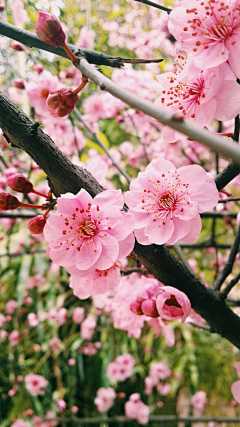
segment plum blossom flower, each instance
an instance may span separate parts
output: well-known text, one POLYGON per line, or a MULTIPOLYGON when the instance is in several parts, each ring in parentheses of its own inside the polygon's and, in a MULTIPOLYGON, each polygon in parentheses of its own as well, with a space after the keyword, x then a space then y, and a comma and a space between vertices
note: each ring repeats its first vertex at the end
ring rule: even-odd
POLYGON ((50 44, 52 46, 56 47, 63 46, 65 43, 66 36, 61 25, 61 24, 57 18, 53 15, 45 12, 39 11, 39 15, 37 24, 35 27, 35 31, 38 37, 46 43, 50 44))
POLYGON ((105 412, 109 410, 113 405, 114 403, 114 399, 116 398, 116 394, 114 389, 110 387, 108 388, 104 388, 102 387, 98 389, 97 394, 97 395, 94 400, 95 405, 97 406, 97 410, 100 412, 105 412))
POLYGON ((197 409, 201 411, 203 411, 205 405, 207 401, 206 394, 204 391, 197 391, 191 398, 191 403, 195 409, 197 409))
POLYGON ((121 278, 120 269, 115 263, 113 266, 106 270, 97 270, 84 277, 80 277, 73 274, 70 278, 70 286, 73 290, 74 295, 80 299, 84 299, 94 296, 106 293, 107 292, 113 292, 116 288, 121 278))
POLYGON ((119 356, 113 362, 108 365, 107 372, 107 377, 112 380, 115 381, 123 381, 128 378, 132 375, 132 370, 135 364, 135 360, 131 354, 126 353, 119 356))
POLYGON ((180 42, 180 47, 185 51, 193 53, 192 59, 193 59, 195 66, 203 70, 215 67, 227 61, 228 61, 236 76, 240 78, 240 67, 239 56, 240 52, 239 47, 240 43, 240 8, 238 0, 181 0, 181 6, 177 7, 170 13, 168 26, 169 30, 176 40, 180 42))
POLYGON ((141 401, 139 393, 135 393, 130 396, 129 400, 125 404, 125 411, 126 417, 131 419, 135 419, 137 420, 139 424, 145 424, 149 421, 150 408, 141 401))
POLYGON ((17 307, 17 301, 13 300, 9 300, 5 305, 5 309, 8 314, 13 314, 13 313, 17 307))
POLYGON ((14 330, 10 333, 8 338, 11 345, 14 346, 18 345, 19 342, 21 338, 21 336, 18 330, 14 330))
POLYGON ((90 312, 82 323, 81 326, 81 334, 83 338, 87 340, 91 340, 94 333, 95 328, 97 324, 95 319, 93 315, 90 312))
POLYGON ((45 393, 45 391, 41 389, 47 387, 48 383, 48 382, 44 377, 40 375, 36 375, 32 373, 29 373, 25 378, 25 385, 30 394, 34 396, 39 395, 44 395, 45 393))
POLYGON ((180 291, 173 287, 169 286, 163 286, 161 289, 159 294, 156 299, 156 304, 157 310, 162 318, 168 320, 180 319, 183 323, 189 315, 191 311, 191 304, 186 294, 180 291))
MULTIPOLYGON (((220 66, 202 71, 197 70, 197 75, 189 80, 189 66, 178 75, 177 71, 174 73, 170 72, 161 74, 157 77, 160 83, 161 91, 161 96, 155 102, 156 104, 172 111, 177 111, 187 118, 192 119, 198 124, 203 126, 208 124, 214 118, 221 121, 232 119, 237 115, 240 109, 240 87, 236 81, 236 77, 227 63, 220 66), (187 78, 187 82, 183 82, 187 78)), ((173 142, 183 138, 183 135, 166 126, 162 133, 162 136, 165 142, 173 142)))
POLYGON ((213 208, 217 204, 219 195, 213 179, 206 173, 204 169, 197 165, 182 166, 177 171, 175 166, 170 162, 162 158, 156 158, 149 164, 144 172, 140 172, 137 178, 133 180, 130 185, 130 191, 126 193, 126 202, 130 208, 129 212, 133 213, 136 221, 134 233, 139 243, 146 245, 153 243, 161 245, 167 243, 173 245, 179 240, 186 242, 192 242, 197 238, 201 230, 201 221, 199 213, 204 212, 213 208))
POLYGON ((77 307, 75 308, 74 308, 72 316, 73 322, 78 323, 80 324, 83 320, 84 319, 84 315, 85 309, 82 307, 77 307))
POLYGON ((134 219, 133 215, 127 213, 121 212, 123 205, 123 197, 120 190, 107 190, 92 198, 86 190, 81 189, 77 195, 67 193, 58 198, 57 205, 57 213, 51 212, 44 229, 44 236, 49 243, 48 248, 48 253, 53 262, 66 268, 69 273, 81 277, 88 275, 96 270, 105 270, 113 266, 117 259, 125 257, 132 251, 134 244, 134 237, 132 232, 134 227, 134 219))

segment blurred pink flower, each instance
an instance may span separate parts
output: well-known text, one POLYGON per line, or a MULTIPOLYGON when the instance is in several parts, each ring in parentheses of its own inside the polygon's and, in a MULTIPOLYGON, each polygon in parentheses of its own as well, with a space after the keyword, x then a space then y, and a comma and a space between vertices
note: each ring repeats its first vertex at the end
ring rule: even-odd
POLYGON ((34 327, 38 325, 39 324, 39 320, 37 315, 34 313, 29 313, 27 317, 28 323, 29 326, 34 327))
POLYGON ((92 50, 94 49, 94 43, 96 35, 95 31, 91 29, 87 29, 89 28, 85 25, 81 28, 78 41, 76 42, 76 46, 78 46, 85 49, 92 50))
POLYGON ((135 228, 134 233, 139 243, 146 245, 153 243, 160 245, 166 243, 173 245, 179 240, 186 242, 192 242, 197 238, 201 230, 201 219, 199 213, 212 209, 218 202, 219 194, 213 179, 208 176, 204 169, 197 165, 184 166, 176 170, 175 166, 170 162, 162 158, 156 158, 149 164, 144 172, 140 172, 137 178, 132 180, 130 186, 130 191, 125 194, 126 202, 130 208, 129 212, 135 215, 135 228))
POLYGON ((50 347, 55 353, 59 353, 61 349, 61 341, 58 337, 54 337, 50 339, 49 343, 50 347))
POLYGON ((148 422, 149 418, 150 410, 149 406, 145 405, 140 399, 140 395, 139 393, 135 393, 130 396, 130 400, 125 403, 125 413, 126 417, 131 419, 135 419, 137 420, 139 424, 145 424, 148 422))
POLYGON ((234 398, 239 404, 240 402, 240 380, 237 380, 239 381, 234 382, 231 387, 231 391, 234 398))
POLYGON ((194 408, 198 410, 203 411, 204 409, 204 407, 207 401, 206 394, 204 391, 197 391, 191 398, 191 403, 194 408))
POLYGON ((73 321, 73 322, 77 323, 81 323, 82 322, 84 318, 84 314, 85 310, 83 307, 78 307, 74 308, 72 317, 73 321))
POLYGON ((125 257, 132 251, 134 244, 134 237, 132 232, 134 227, 134 218, 131 214, 120 212, 123 206, 124 200, 120 190, 106 190, 92 198, 86 190, 81 189, 77 195, 67 193, 58 198, 57 203, 57 213, 51 213, 44 230, 44 236, 49 243, 48 248, 48 253, 51 259, 56 263, 66 268, 70 274, 81 276, 85 276, 97 270, 105 270, 113 266, 118 257, 125 257))
POLYGON ((113 405, 114 403, 114 399, 116 398, 116 394, 114 389, 110 387, 108 388, 104 388, 102 387, 97 390, 97 395, 94 400, 95 405, 97 406, 97 410, 100 412, 105 412, 109 410, 113 405))
POLYGON ((115 362, 110 363, 107 368, 107 374, 106 374, 108 378, 114 381, 123 381, 131 376, 133 372, 133 368, 135 364, 135 360, 131 354, 126 353, 119 356, 113 361, 115 362))
POLYGON ((11 425, 11 427, 32 427, 32 424, 29 422, 27 422, 21 419, 17 419, 19 420, 15 420, 11 425))
POLYGON ((92 337, 94 333, 95 328, 97 324, 95 319, 91 313, 89 313, 84 321, 82 322, 81 327, 81 334, 84 339, 91 340, 92 337))
POLYGON ((8 314, 13 314, 13 313, 17 307, 17 301, 13 300, 9 300, 5 305, 5 309, 8 314))
POLYGON ((183 323, 189 315, 191 310, 191 305, 190 301, 186 295, 186 294, 173 287, 169 286, 163 286, 160 291, 156 299, 156 306, 159 313, 162 318, 168 320, 180 319, 183 323))
POLYGON ((158 391, 160 395, 164 396, 168 394, 171 390, 171 385, 168 383, 159 383, 157 386, 157 391, 158 391))
POLYGON ((165 362, 159 362, 155 363, 152 363, 150 367, 149 375, 155 385, 157 385, 159 381, 159 380, 163 380, 167 378, 171 375, 171 371, 168 367, 165 362))
POLYGON ((12 346, 16 346, 19 342, 21 338, 21 336, 18 330, 13 330, 9 335, 9 341, 12 346))
POLYGON ((34 396, 40 395, 44 395, 45 394, 45 390, 42 390, 42 389, 47 387, 48 383, 48 382, 44 377, 40 375, 36 375, 32 373, 29 373, 25 378, 25 385, 30 394, 34 396))
POLYGON ((57 412, 58 412, 62 413, 66 408, 66 402, 62 399, 58 399, 56 402, 56 408, 57 412))
POLYGON ((60 308, 58 312, 58 316, 57 318, 59 326, 63 325, 67 320, 68 311, 67 310, 65 307, 61 307, 63 308, 60 308))

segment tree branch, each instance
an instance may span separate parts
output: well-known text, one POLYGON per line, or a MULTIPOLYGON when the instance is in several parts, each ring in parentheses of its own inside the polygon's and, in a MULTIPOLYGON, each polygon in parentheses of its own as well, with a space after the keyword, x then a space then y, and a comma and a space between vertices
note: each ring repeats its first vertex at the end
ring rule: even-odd
POLYGON ((220 296, 224 299, 226 298, 228 294, 231 290, 238 282, 240 279, 240 273, 237 273, 239 274, 235 276, 228 284, 220 293, 220 296))

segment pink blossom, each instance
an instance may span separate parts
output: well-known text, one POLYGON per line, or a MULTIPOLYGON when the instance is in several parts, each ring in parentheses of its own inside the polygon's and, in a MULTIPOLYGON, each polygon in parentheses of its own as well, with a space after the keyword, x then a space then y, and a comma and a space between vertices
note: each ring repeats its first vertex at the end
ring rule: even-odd
POLYGON ((34 313, 29 313, 27 317, 28 323, 29 326, 34 327, 38 325, 39 324, 39 320, 37 315, 34 313))
POLYGON ((6 318, 1 312, 0 314, 0 327, 2 327, 6 320, 6 318))
POLYGON ((135 364, 135 360, 131 354, 126 353, 117 357, 114 361, 108 365, 107 372, 107 377, 112 380, 115 381, 123 381, 131 376, 133 372, 132 370, 135 364))
POLYGON ((191 398, 191 403, 195 409, 202 411, 204 410, 204 407, 207 401, 206 394, 204 391, 197 391, 191 398))
POLYGON ((114 399, 116 398, 116 394, 114 389, 110 387, 108 388, 104 388, 102 387, 98 389, 97 394, 97 395, 94 400, 95 405, 97 405, 97 410, 100 412, 105 412, 109 410, 112 407, 114 403, 114 399))
POLYGON ((190 313, 191 309, 191 304, 186 294, 180 291, 173 287, 169 286, 165 286, 161 288, 161 289, 159 294, 156 299, 156 304, 157 310, 162 318, 168 320, 181 319, 182 322, 184 322, 190 313))
POLYGON ((165 362, 158 362, 156 363, 152 363, 150 367, 149 375, 152 380, 154 385, 157 385, 159 381, 167 378, 171 375, 171 371, 168 367, 165 362))
POLYGON ((49 242, 48 249, 48 253, 51 259, 57 264, 66 268, 70 274, 81 276, 85 276, 91 273, 95 270, 105 270, 113 266, 118 257, 125 257, 132 251, 134 244, 133 230, 134 226, 134 217, 121 211, 123 204, 123 197, 120 190, 107 190, 92 198, 86 190, 82 189, 76 196, 68 192, 57 199, 57 213, 51 213, 44 230, 44 236, 49 242))
POLYGON ((55 353, 59 353, 61 349, 61 341, 58 337, 54 337, 50 339, 49 343, 50 347, 55 353))
POLYGON ((240 380, 239 380, 235 382, 234 382, 231 387, 231 391, 235 400, 239 403, 240 403, 240 380))
POLYGON ((58 412, 62 413, 66 408, 66 402, 62 399, 58 399, 56 402, 56 408, 57 412, 58 412))
POLYGON ((16 346, 19 342, 21 338, 21 336, 18 330, 13 330, 9 335, 9 341, 12 346, 16 346))
POLYGON ((240 23, 239 4, 238 0, 205 0, 201 1, 195 0, 181 0, 181 6, 174 8, 170 15, 168 24, 170 33, 179 41, 182 49, 193 54, 192 58, 195 66, 203 70, 218 66, 224 62, 228 61, 236 76, 240 78, 239 50, 240 40, 240 23))
POLYGON ((132 180, 130 187, 130 191, 126 193, 126 202, 130 208, 130 212, 134 214, 136 223, 134 232, 137 239, 142 245, 148 245, 152 243, 159 244, 175 244, 178 240, 182 240, 186 242, 192 242, 197 238, 201 230, 201 221, 199 213, 212 209, 217 203, 219 195, 213 179, 208 176, 204 169, 197 165, 184 166, 176 170, 175 166, 170 162, 162 158, 156 158, 147 167, 145 172, 140 172, 137 178, 132 180))
POLYGON ((76 359, 72 358, 71 357, 68 361, 69 366, 75 366, 76 364, 76 359))
POLYGON ((159 383, 157 386, 157 391, 158 391, 160 395, 164 396, 168 394, 171 390, 171 385, 168 383, 159 383))
POLYGON ((78 41, 77 40, 76 46, 78 46, 85 49, 92 50, 94 49, 94 43, 96 35, 95 31, 91 29, 88 29, 88 28, 85 24, 81 29, 78 41))
POLYGON ((81 334, 84 339, 91 340, 92 337, 96 326, 96 321, 92 314, 89 313, 84 321, 82 322, 81 327, 81 334))
POLYGON ((45 394, 45 390, 42 390, 42 389, 47 387, 48 383, 48 382, 44 377, 40 375, 36 375, 32 373, 29 373, 25 378, 25 385, 30 394, 34 396, 40 395, 44 395, 45 394))
POLYGON ((107 270, 96 270, 85 277, 81 277, 73 275, 70 278, 70 286, 73 290, 74 295, 81 299, 85 299, 91 297, 89 296, 94 296, 108 292, 113 292, 116 288, 121 278, 120 272, 120 268, 115 264, 107 270))
POLYGON ((139 424, 145 424, 148 422, 149 418, 150 410, 149 406, 145 405, 140 399, 140 397, 139 393, 135 393, 130 396, 129 401, 125 403, 125 411, 126 417, 131 419, 135 419, 137 420, 139 424))
POLYGON ((5 305, 5 309, 8 314, 13 314, 13 313, 17 307, 17 301, 13 300, 9 300, 5 305))
POLYGON ((60 326, 64 324, 67 320, 67 315, 68 313, 66 308, 63 307, 59 309, 58 314, 58 323, 60 326))
POLYGON ((73 322, 77 323, 81 323, 82 322, 84 318, 84 314, 85 310, 83 307, 78 307, 74 308, 72 317, 73 321, 73 322))
MULTIPOLYGON (((187 69, 185 72, 187 83, 183 82, 184 71, 178 77, 177 73, 165 73, 158 76, 162 92, 161 96, 154 102, 158 105, 175 112, 179 112, 187 118, 192 119, 200 125, 207 125, 214 118, 221 120, 229 120, 235 117, 240 108, 240 88, 233 73, 228 64, 224 64, 219 67, 209 69, 201 72, 189 81, 187 69)), ((161 135, 166 142, 173 142, 183 138, 183 135, 166 126, 161 135)))

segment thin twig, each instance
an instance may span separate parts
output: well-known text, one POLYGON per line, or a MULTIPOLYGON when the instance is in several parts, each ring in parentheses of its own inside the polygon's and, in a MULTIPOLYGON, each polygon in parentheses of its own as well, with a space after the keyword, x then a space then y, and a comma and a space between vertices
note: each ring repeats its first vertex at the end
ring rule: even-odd
POLYGON ((146 268, 138 267, 133 267, 131 268, 127 268, 126 270, 122 268, 121 270, 121 274, 122 276, 126 276, 131 274, 133 273, 137 273, 145 275, 151 274, 146 268))
POLYGON ((239 226, 237 233, 230 251, 228 259, 225 265, 221 271, 219 275, 215 281, 212 287, 213 290, 219 290, 227 277, 231 273, 236 256, 239 250, 240 240, 240 228, 239 226))
POLYGON ((173 246, 176 252, 183 264, 191 273, 195 275, 195 274, 183 252, 180 245, 178 244, 174 244, 173 246))
POLYGON ((152 6, 161 10, 165 11, 169 14, 172 10, 164 6, 162 6, 148 0, 134 0, 147 5, 152 6))
POLYGON ((190 324, 192 324, 190 325, 200 328, 198 329, 203 329, 209 331, 209 332, 213 332, 209 326, 203 325, 193 322, 186 322, 190 324))
POLYGON ((98 136, 90 127, 85 121, 80 113, 77 109, 78 108, 74 107, 74 111, 78 118, 87 130, 92 137, 93 137, 95 141, 104 151, 111 161, 112 163, 125 178, 128 182, 130 185, 131 180, 130 176, 117 164, 111 155, 109 151, 105 145, 102 142, 98 136))
POLYGON ((7 257, 11 258, 24 256, 27 255, 33 255, 37 253, 46 253, 46 250, 44 249, 39 249, 34 251, 30 252, 32 251, 28 251, 17 253, 8 253, 0 254, 1 259, 3 257, 7 257))
POLYGON ((224 299, 226 298, 228 294, 231 290, 238 282, 240 279, 240 273, 237 273, 239 274, 235 276, 228 284, 220 293, 220 296, 224 299))
POLYGON ((230 197, 228 198, 219 200, 218 203, 225 203, 235 201, 233 202, 237 201, 240 201, 240 197, 230 197))

